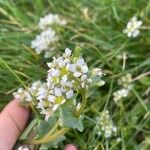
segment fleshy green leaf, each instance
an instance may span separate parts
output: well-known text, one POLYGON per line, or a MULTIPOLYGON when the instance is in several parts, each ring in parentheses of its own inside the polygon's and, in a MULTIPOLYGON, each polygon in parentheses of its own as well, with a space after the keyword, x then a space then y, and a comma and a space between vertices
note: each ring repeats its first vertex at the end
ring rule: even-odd
POLYGON ((38 137, 39 136, 43 136, 47 134, 55 124, 57 120, 55 117, 56 116, 51 116, 48 121, 43 120, 39 122, 39 124, 37 128, 38 137))
POLYGON ((84 128, 82 120, 83 120, 83 116, 77 117, 75 114, 76 111, 74 106, 69 105, 65 105, 61 108, 60 113, 61 119, 60 117, 63 126, 69 128, 77 129, 82 132, 84 128))

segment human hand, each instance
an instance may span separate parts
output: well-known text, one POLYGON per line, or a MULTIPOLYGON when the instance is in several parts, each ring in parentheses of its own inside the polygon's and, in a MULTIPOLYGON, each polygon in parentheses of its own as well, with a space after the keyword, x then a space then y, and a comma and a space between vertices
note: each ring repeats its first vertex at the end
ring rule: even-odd
MULTIPOLYGON (((0 150, 10 150, 12 149, 14 145, 17 140, 17 139, 23 130, 28 120, 29 116, 29 111, 28 109, 21 106, 19 104, 18 100, 13 100, 8 104, 0 114, 0 150)), ((65 146, 65 150, 77 150, 76 147, 71 144, 69 144, 65 146)))

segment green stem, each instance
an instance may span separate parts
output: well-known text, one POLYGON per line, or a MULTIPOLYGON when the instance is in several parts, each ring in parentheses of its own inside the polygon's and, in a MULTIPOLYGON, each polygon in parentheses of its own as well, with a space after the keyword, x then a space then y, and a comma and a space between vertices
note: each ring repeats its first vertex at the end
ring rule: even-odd
POLYGON ((53 128, 48 132, 49 133, 45 135, 44 138, 49 137, 57 128, 59 124, 59 121, 57 121, 53 128))
POLYGON ((85 94, 86 92, 85 88, 82 92, 82 103, 80 108, 77 113, 77 116, 80 116, 81 113, 84 109, 86 105, 87 101, 85 94))
POLYGON ((69 129, 68 128, 64 128, 54 134, 52 135, 47 136, 42 138, 43 139, 29 139, 25 141, 24 142, 24 143, 31 144, 40 144, 52 141, 65 134, 69 129))
POLYGON ((31 102, 29 105, 29 106, 33 112, 36 116, 38 118, 40 118, 39 115, 34 106, 31 102))
POLYGON ((26 138, 32 129, 37 123, 38 121, 36 117, 33 121, 32 119, 32 121, 28 126, 20 137, 19 139, 22 140, 26 138))
POLYGON ((143 107, 143 109, 147 112, 148 112, 148 108, 147 107, 143 101, 143 100, 140 96, 136 91, 134 88, 132 90, 134 94, 137 98, 143 107))

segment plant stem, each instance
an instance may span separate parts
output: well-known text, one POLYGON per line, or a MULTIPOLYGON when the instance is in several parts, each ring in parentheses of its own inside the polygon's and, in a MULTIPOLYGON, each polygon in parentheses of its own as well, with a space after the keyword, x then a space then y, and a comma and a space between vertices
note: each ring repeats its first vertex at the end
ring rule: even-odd
POLYGON ((35 108, 34 107, 32 103, 30 103, 29 106, 38 119, 39 119, 39 115, 35 108))
POLYGON ((48 132, 49 133, 45 135, 44 138, 49 137, 57 128, 59 124, 59 121, 57 121, 53 128, 48 132))
POLYGON ((82 104, 80 108, 77 113, 77 116, 80 116, 81 113, 85 107, 87 102, 86 96, 85 95, 86 91, 85 88, 82 92, 82 104))
POLYGON ((31 144, 40 144, 52 141, 61 136, 62 135, 63 135, 70 129, 66 128, 64 128, 54 134, 52 135, 47 136, 42 138, 43 139, 29 139, 25 141, 24 142, 24 143, 31 144))

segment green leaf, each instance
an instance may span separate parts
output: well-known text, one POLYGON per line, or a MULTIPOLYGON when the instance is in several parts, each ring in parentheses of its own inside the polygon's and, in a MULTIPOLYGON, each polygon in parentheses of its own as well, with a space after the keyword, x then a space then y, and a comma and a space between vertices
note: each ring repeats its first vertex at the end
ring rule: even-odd
POLYGON ((50 117, 48 121, 42 120, 41 119, 37 128, 38 137, 39 135, 40 137, 46 135, 51 129, 55 124, 57 120, 55 116, 54 115, 50 117))
POLYGON ((68 105, 64 105, 60 110, 60 115, 61 119, 60 117, 63 126, 69 128, 77 129, 82 132, 84 128, 82 120, 83 120, 83 116, 78 117, 75 115, 76 109, 74 106, 68 105))

